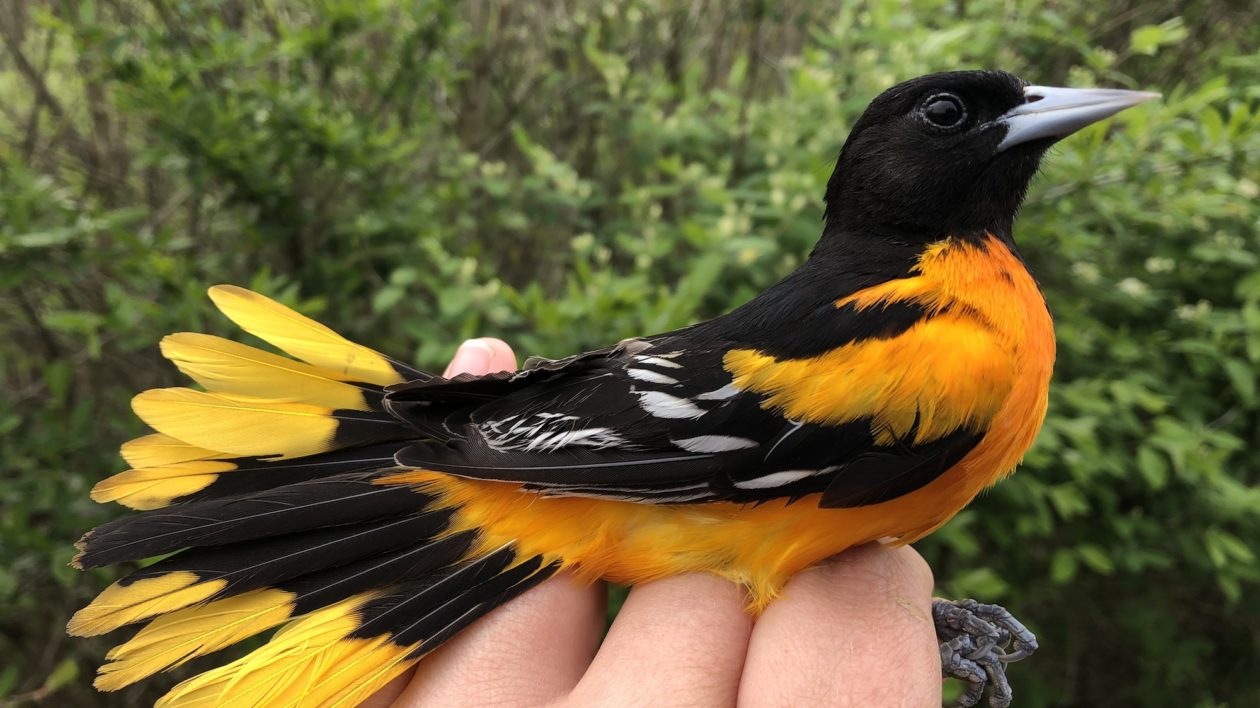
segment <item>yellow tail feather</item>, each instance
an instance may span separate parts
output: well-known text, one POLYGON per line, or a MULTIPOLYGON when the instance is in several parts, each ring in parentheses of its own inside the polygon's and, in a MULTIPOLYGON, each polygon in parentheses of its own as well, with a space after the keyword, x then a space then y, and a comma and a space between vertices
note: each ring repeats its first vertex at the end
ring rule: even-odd
POLYGON ((191 659, 216 651, 288 621, 293 609, 294 593, 269 588, 252 591, 241 595, 182 610, 157 618, 130 640, 114 648, 107 656, 111 662, 102 666, 94 684, 99 690, 108 691, 118 690, 160 671, 180 665, 191 659))
POLYGON ((161 342, 161 352, 185 374, 210 391, 261 398, 282 402, 313 404, 330 408, 366 411, 371 409, 359 387, 330 378, 334 373, 223 338, 195 333, 180 333, 167 336, 161 342))
POLYGON ((330 450, 337 423, 330 408, 294 403, 279 403, 260 399, 203 392, 185 388, 147 390, 132 399, 133 410, 147 424, 162 433, 197 446, 216 449, 237 456, 277 456, 282 459, 316 454, 330 450))
POLYGON ((196 574, 185 571, 178 571, 138 580, 128 584, 117 582, 107 588, 88 605, 77 612, 68 623, 67 632, 74 636, 93 636, 105 633, 137 621, 187 607, 211 597, 226 586, 227 580, 215 580, 200 582, 196 574))
POLYGON ((209 708, 240 705, 279 707, 296 706, 354 706, 416 661, 407 658, 413 648, 392 644, 384 637, 361 639, 348 636, 359 624, 357 610, 374 597, 376 593, 363 593, 305 616, 284 627, 267 645, 232 663, 199 675, 176 686, 155 705, 159 708, 209 708))
POLYGON ((149 510, 168 506, 174 499, 200 491, 215 481, 220 473, 236 470, 235 463, 218 460, 193 460, 186 462, 162 466, 132 469, 116 474, 97 483, 91 491, 91 498, 98 503, 117 502, 132 509, 149 510))
POLYGON ((384 386, 404 382, 387 358, 375 351, 346 339, 329 328, 259 294, 232 285, 218 285, 209 290, 210 297, 219 309, 243 329, 297 358, 330 372, 332 378, 344 381, 354 381, 384 386))
POLYGON ((166 435, 158 434, 150 434, 128 441, 122 445, 120 453, 124 460, 134 468, 154 467, 163 466, 195 460, 223 458, 230 456, 223 453, 194 446, 166 435))
MULTIPOLYGON (((171 335, 162 341, 163 354, 207 391, 176 388, 149 390, 132 399, 136 414, 158 432, 124 443, 121 453, 133 468, 98 483, 91 494, 96 501, 116 501, 136 509, 155 509, 210 486, 220 474, 238 469, 234 456, 277 460, 315 455, 346 443, 341 434, 371 439, 386 422, 373 415, 367 385, 384 386, 403 382, 406 368, 261 295, 231 286, 216 286, 209 294, 221 311, 247 331, 303 361, 299 362, 219 337, 189 333, 171 335)), ((200 581, 196 572, 174 571, 125 583, 114 583, 71 619, 67 631, 78 636, 100 635, 131 623, 152 619, 148 626, 110 652, 95 683, 100 690, 116 690, 289 621, 267 644, 245 658, 181 683, 158 703, 164 706, 268 705, 273 706, 337 705, 351 708, 413 663, 413 647, 395 645, 387 637, 359 638, 350 636, 360 623, 359 610, 380 592, 364 593, 291 621, 296 595, 277 588, 264 588, 211 602, 228 585, 225 579, 200 581)))

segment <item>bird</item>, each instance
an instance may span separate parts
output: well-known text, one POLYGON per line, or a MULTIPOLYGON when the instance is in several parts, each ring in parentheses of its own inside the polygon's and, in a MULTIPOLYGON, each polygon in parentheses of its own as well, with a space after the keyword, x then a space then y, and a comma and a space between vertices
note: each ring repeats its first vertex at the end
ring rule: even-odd
MULTIPOLYGON (((197 386, 148 390, 133 398, 132 410, 154 431, 121 445, 129 469, 96 483, 91 498, 139 511, 93 529, 81 538, 73 566, 88 569, 155 559, 106 588, 67 624, 70 635, 92 636, 143 623, 138 632, 108 653, 94 685, 109 692, 276 628, 269 641, 245 656, 182 681, 157 702, 159 706, 353 706, 485 614, 563 570, 582 580, 638 584, 682 573, 707 572, 743 586, 754 617, 772 603, 793 574, 855 545, 912 543, 942 526, 982 491, 1014 471, 1045 419, 1055 352, 1054 326, 1042 292, 1015 244, 1014 219, 1044 155, 1058 139, 1158 95, 1139 91, 1042 87, 1000 70, 969 70, 926 75, 900 83, 874 98, 849 132, 826 187, 820 240, 799 268, 747 302, 714 319, 559 359, 531 358, 520 371, 446 378, 388 357, 253 291, 225 284, 208 290, 214 305, 241 328, 286 355, 198 332, 168 335, 160 352, 197 386)), ((945 674, 968 681, 963 704, 1011 702, 1003 666, 1034 651, 1036 638, 1003 608, 968 600, 934 606, 945 674)))

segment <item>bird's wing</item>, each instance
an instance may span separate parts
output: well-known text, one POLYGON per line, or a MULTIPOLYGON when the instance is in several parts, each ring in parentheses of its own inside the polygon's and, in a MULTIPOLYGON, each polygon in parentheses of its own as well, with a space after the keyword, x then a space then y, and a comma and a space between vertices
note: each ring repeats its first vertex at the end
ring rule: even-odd
MULTIPOLYGON (((976 445, 984 431, 964 422, 923 435, 917 417, 898 428, 881 419, 879 410, 859 411, 844 420, 816 421, 790 415, 770 392, 732 371, 732 361, 755 351, 684 332, 651 340, 629 340, 616 347, 562 360, 537 360, 520 373, 419 382, 392 387, 386 407, 430 438, 400 451, 395 460, 402 466, 439 471, 462 477, 517 483, 546 494, 591 496, 652 503, 749 502, 822 493, 822 506, 844 507, 871 504, 905 494, 935 479, 976 445)), ((843 402, 846 391, 828 392, 828 398, 843 402)), ((805 387, 828 385, 820 381, 802 383, 805 387)))

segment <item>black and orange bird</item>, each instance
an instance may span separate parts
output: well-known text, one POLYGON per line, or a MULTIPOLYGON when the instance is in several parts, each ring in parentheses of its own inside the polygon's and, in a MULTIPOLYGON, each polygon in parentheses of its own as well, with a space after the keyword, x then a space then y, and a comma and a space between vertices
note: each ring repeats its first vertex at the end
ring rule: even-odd
MULTIPOLYGON (((520 372, 443 378, 386 357, 256 293, 232 286, 211 287, 210 298, 230 320, 293 358, 212 336, 184 332, 163 339, 160 350, 199 387, 155 389, 135 396, 133 411, 156 432, 123 444, 121 455, 133 468, 97 483, 91 496, 143 511, 86 533, 74 565, 84 569, 163 557, 111 585, 69 621, 70 634, 88 636, 148 623, 108 654, 95 685, 111 691, 279 626, 269 642, 244 657, 178 684, 159 706, 353 706, 479 617, 563 569, 587 580, 640 583, 681 573, 708 572, 744 586, 754 615, 770 604, 793 573, 860 543, 911 544, 941 526, 984 489, 1010 473, 1034 440, 1045 415, 1055 349, 1052 317, 1013 240, 1013 220, 1044 152, 1060 138, 1155 95, 1129 91, 1046 88, 997 71, 962 71, 914 78, 877 96, 852 128, 826 189, 822 238, 802 266, 747 303, 715 319, 558 360, 531 359, 520 372)), ((1035 641, 1016 621, 991 606, 939 601, 935 612, 946 673, 973 681, 966 700, 977 701, 986 680, 1003 685, 1002 664, 1030 653, 1035 641)))

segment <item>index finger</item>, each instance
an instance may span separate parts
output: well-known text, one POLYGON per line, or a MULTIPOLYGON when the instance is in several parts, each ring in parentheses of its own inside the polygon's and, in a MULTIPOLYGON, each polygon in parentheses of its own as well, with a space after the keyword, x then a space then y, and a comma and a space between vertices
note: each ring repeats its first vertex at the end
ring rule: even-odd
POLYGON ((480 375, 505 371, 512 371, 516 369, 516 357, 510 346, 505 342, 496 338, 485 337, 468 340, 461 344, 450 363, 444 372, 443 377, 450 378, 462 373, 467 373, 480 375))

